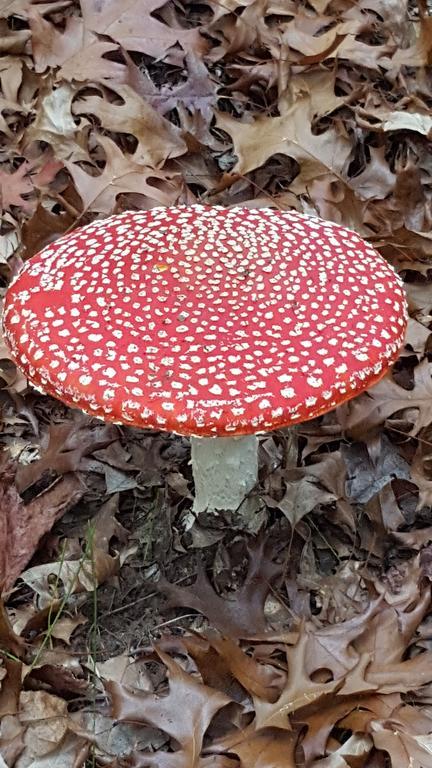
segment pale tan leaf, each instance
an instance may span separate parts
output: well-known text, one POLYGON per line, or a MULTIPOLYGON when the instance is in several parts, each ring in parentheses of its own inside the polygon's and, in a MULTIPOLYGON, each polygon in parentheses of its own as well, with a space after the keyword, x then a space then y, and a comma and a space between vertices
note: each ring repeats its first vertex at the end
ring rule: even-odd
POLYGON ((142 196, 149 206, 156 204, 167 205, 174 203, 179 193, 174 173, 169 180, 166 173, 156 169, 149 168, 136 161, 133 155, 129 157, 122 152, 113 141, 106 136, 100 135, 98 141, 104 149, 106 154, 106 163, 102 173, 98 175, 91 175, 85 171, 77 164, 70 161, 64 161, 75 183, 78 192, 83 202, 85 210, 102 213, 108 215, 113 211, 118 195, 128 193, 133 193, 142 196))
POLYGON ((100 96, 92 95, 77 99, 74 104, 73 112, 77 115, 96 115, 104 129, 114 132, 128 133, 136 137, 138 143, 138 147, 134 154, 134 162, 154 168, 158 167, 169 158, 173 158, 185 153, 186 146, 177 129, 160 115, 148 104, 128 85, 118 86, 114 89, 122 100, 122 104, 113 103, 100 96))

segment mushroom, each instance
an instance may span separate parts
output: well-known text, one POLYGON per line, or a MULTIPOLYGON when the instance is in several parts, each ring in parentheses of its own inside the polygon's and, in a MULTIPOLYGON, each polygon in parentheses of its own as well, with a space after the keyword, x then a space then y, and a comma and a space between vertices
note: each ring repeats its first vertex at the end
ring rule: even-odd
POLYGON ((4 313, 5 337, 15 361, 34 387, 94 416, 127 425, 175 432, 190 437, 195 493, 194 510, 238 510, 256 485, 258 466, 258 434, 315 418, 353 397, 380 379, 398 356, 406 328, 406 307, 401 282, 387 262, 354 232, 333 223, 291 211, 194 205, 124 213, 94 222, 56 240, 31 259, 8 289, 4 313))

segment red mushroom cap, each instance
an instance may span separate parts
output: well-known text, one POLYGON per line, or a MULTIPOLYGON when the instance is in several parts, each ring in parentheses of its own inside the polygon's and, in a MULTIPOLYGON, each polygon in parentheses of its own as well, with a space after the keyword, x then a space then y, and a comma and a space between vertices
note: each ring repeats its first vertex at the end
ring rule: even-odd
POLYGON ((344 402, 377 381, 396 358, 405 335, 406 307, 400 280, 384 259, 355 233, 333 223, 292 212, 257 209, 194 206, 125 213, 93 223, 58 239, 29 261, 8 291, 4 316, 5 333, 13 356, 32 384, 68 404, 107 420, 200 436, 249 434, 308 420, 344 402))

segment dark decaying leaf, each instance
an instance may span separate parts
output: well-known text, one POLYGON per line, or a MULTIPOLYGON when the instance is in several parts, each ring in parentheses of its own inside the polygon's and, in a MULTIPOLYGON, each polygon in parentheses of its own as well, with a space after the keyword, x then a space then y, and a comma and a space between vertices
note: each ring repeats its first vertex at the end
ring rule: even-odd
POLYGON ((24 504, 13 483, 14 479, 15 467, 3 454, 0 470, 0 578, 2 589, 8 592, 35 552, 42 537, 66 511, 75 505, 83 495, 84 487, 78 478, 70 473, 61 478, 27 504, 24 504))
POLYGON ((212 586, 201 563, 198 567, 198 576, 192 587, 182 587, 169 583, 165 578, 161 578, 157 585, 158 590, 168 597, 168 607, 188 607, 198 611, 207 617, 211 625, 226 633, 239 637, 245 637, 266 631, 266 621, 264 615, 264 604, 273 582, 282 571, 282 566, 270 560, 267 553, 264 538, 248 546, 248 568, 242 587, 231 595, 221 597, 212 586))
POLYGON ((88 429, 86 423, 83 428, 79 422, 65 422, 61 424, 54 424, 50 426, 48 444, 41 458, 31 464, 18 466, 15 482, 18 490, 22 492, 38 481, 46 471, 54 472, 59 475, 75 472, 78 468, 82 457, 113 442, 117 437, 117 430, 111 425, 99 425, 93 429, 88 429))

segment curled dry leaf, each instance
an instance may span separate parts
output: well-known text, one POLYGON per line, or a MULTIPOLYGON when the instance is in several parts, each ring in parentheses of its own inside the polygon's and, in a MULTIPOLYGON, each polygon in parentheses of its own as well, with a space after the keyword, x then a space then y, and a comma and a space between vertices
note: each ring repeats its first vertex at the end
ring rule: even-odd
POLYGON ((90 557, 83 556, 80 560, 65 560, 34 566, 21 573, 21 579, 26 584, 39 596, 41 606, 50 604, 53 596, 52 583, 54 577, 54 584, 62 583, 64 592, 68 595, 84 592, 93 592, 98 586, 117 574, 119 569, 119 557, 113 557, 99 549, 95 549, 90 557))

